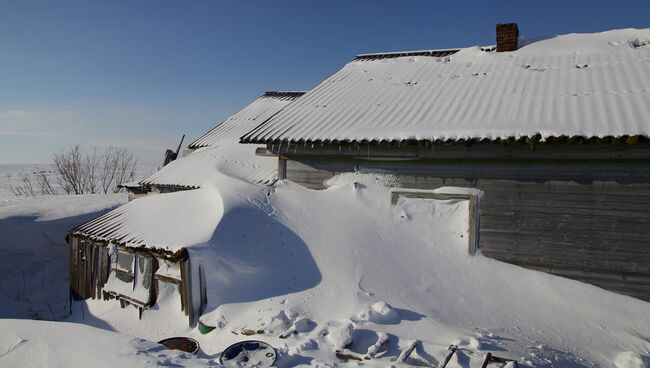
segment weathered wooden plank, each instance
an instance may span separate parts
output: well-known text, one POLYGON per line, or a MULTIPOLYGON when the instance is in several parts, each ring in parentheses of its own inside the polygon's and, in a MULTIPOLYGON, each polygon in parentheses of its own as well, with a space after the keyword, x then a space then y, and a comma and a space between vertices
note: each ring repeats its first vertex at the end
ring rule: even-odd
POLYGON ((497 253, 482 251, 482 255, 495 259, 517 264, 532 264, 549 269, 561 268, 566 269, 571 269, 583 271, 597 271, 626 274, 627 273, 650 273, 650 267, 645 266, 631 265, 624 262, 617 264, 613 264, 609 262, 588 261, 582 262, 571 262, 562 257, 543 255, 539 255, 508 253, 497 253))
POLYGON ((622 223, 613 222, 609 223, 602 221, 595 222, 583 221, 575 221, 560 219, 551 219, 518 217, 509 222, 507 218, 502 219, 491 218, 482 218, 480 227, 485 235, 489 233, 506 234, 544 235, 550 233, 562 238, 595 238, 617 240, 631 240, 636 243, 645 244, 650 248, 650 241, 645 241, 642 239, 650 239, 650 232, 648 224, 622 223))
POLYGON ((518 213, 505 209, 501 211, 493 210, 492 211, 483 209, 480 213, 481 215, 481 221, 485 221, 483 225, 494 224, 503 229, 512 229, 515 223, 519 226, 523 226, 527 225, 541 227, 545 224, 549 225, 565 226, 569 229, 588 229, 594 227, 602 228, 625 226, 630 227, 624 231, 630 231, 642 233, 646 233, 650 220, 643 217, 635 218, 595 216, 574 216, 570 214, 558 214, 554 217, 546 215, 548 214, 531 212, 527 213, 518 213))
POLYGON ((511 250, 531 248, 526 251, 533 252, 541 248, 548 248, 549 250, 558 251, 565 249, 571 249, 589 251, 612 249, 616 249, 616 254, 629 252, 631 254, 635 254, 641 257, 645 254, 648 254, 648 247, 647 243, 641 243, 629 240, 606 239, 582 237, 576 237, 549 235, 548 237, 534 236, 527 234, 509 233, 496 233, 480 232, 481 240, 480 245, 482 249, 492 249, 498 247, 511 250), (630 247, 637 247, 634 250, 630 247))
POLYGON ((623 197, 608 197, 602 196, 594 198, 589 198, 586 196, 579 198, 568 195, 566 199, 558 194, 551 196, 537 195, 533 195, 523 192, 515 192, 508 195, 499 195, 491 192, 485 194, 483 198, 482 203, 486 209, 504 207, 522 209, 553 208, 562 209, 567 212, 577 209, 592 210, 622 210, 647 213, 649 218, 648 207, 650 203, 643 200, 635 201, 633 196, 623 197))
POLYGON ((78 259, 78 237, 71 236, 69 242, 70 246, 69 251, 69 273, 70 287, 72 291, 74 297, 78 297, 79 293, 79 282, 78 259))
POLYGON ((650 194, 650 184, 630 184, 622 185, 614 183, 597 183, 586 185, 568 182, 557 182, 549 181, 542 184, 536 184, 505 180, 477 180, 477 188, 484 190, 488 193, 495 194, 503 192, 511 193, 516 192, 536 193, 552 195, 556 193, 586 195, 627 196, 641 196, 645 201, 650 194))
POLYGON ((464 144, 400 145, 386 143, 367 145, 311 144, 292 143, 283 145, 269 144, 266 149, 275 154, 279 153, 292 157, 304 156, 309 157, 317 157, 330 156, 334 157, 399 158, 460 159, 592 159, 650 159, 650 154, 647 143, 642 143, 631 145, 623 143, 619 144, 544 144, 535 145, 533 149, 529 144, 511 143, 506 145, 498 143, 476 143, 469 145, 464 144))
MULTIPOLYGON (((576 216, 601 216, 607 218, 630 218, 647 219, 648 215, 647 212, 639 211, 632 211, 612 209, 596 209, 574 208, 570 208, 571 215, 576 216)), ((520 216, 528 214, 543 214, 551 216, 568 214, 567 208, 547 207, 528 207, 518 208, 513 206, 509 208, 508 212, 520 216)), ((494 212, 484 206, 481 211, 482 214, 494 214, 494 212)))
POLYGON ((278 180, 282 180, 287 178, 287 160, 283 158, 279 158, 278 161, 278 180))
POLYGON ((622 262, 620 266, 613 265, 607 262, 598 262, 594 261, 584 262, 568 262, 565 258, 555 257, 549 257, 546 255, 533 256, 535 255, 519 255, 512 253, 497 253, 483 252, 482 255, 495 259, 516 264, 532 264, 549 269, 554 269, 558 268, 567 269, 571 269, 583 271, 598 271, 624 274, 631 273, 650 273, 650 268, 646 266, 644 267, 635 267, 622 262))

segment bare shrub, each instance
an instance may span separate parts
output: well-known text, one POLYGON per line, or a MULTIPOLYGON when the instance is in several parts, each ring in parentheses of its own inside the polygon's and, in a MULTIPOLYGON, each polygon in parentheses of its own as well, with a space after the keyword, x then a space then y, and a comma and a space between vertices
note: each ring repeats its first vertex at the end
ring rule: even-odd
POLYGON ((103 192, 106 193, 110 190, 116 193, 120 190, 120 185, 133 179, 135 175, 135 167, 137 162, 132 153, 125 148, 119 148, 109 147, 102 156, 100 171, 100 181, 103 192))
MULTIPOLYGON (((32 184, 30 175, 27 171, 23 173, 21 173, 19 178, 20 180, 18 184, 10 184, 9 187, 10 191, 16 196, 35 196, 36 194, 34 190, 33 184, 32 184)), ((7 174, 7 176, 11 183, 12 176, 7 174)))
POLYGON ((97 193, 97 189, 99 184, 99 166, 101 162, 101 158, 99 157, 97 152, 97 148, 93 148, 92 152, 85 154, 83 159, 82 168, 82 184, 83 192, 93 194, 97 193))
POLYGON ((39 170, 36 175, 36 179, 41 195, 56 195, 57 191, 56 190, 51 183, 48 176, 48 172, 43 170, 39 170))
POLYGON ((53 160, 59 177, 58 179, 61 187, 67 194, 83 194, 83 184, 82 153, 79 145, 75 145, 68 149, 67 151, 62 149, 60 152, 54 154, 53 160))
POLYGON ((137 161, 131 152, 124 148, 117 148, 111 147, 100 153, 95 147, 90 153, 83 153, 78 144, 66 150, 62 150, 54 155, 54 163, 59 176, 59 183, 65 192, 69 194, 98 193, 119 192, 121 184, 134 178, 137 161))

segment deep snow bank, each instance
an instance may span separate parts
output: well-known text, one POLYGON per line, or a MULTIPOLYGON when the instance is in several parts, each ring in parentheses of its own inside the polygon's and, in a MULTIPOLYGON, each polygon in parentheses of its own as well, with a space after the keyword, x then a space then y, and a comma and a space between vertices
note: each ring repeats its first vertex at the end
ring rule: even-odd
MULTIPOLYGON (((585 284, 467 254, 467 202, 455 200, 400 199, 396 206, 390 205, 391 177, 386 175, 352 174, 336 177, 328 190, 313 191, 285 181, 272 188, 257 186, 220 175, 211 189, 194 191, 209 204, 217 193, 223 207, 214 220, 214 230, 209 239, 190 248, 192 257, 206 266, 209 307, 201 320, 218 328, 205 336, 186 326, 186 319, 179 313, 162 313, 162 305, 155 306, 139 320, 133 308, 120 309, 117 302, 91 301, 73 304, 73 320, 115 330, 129 336, 156 340, 174 335, 187 335, 197 338, 206 354, 215 356, 233 342, 254 338, 269 342, 279 350, 278 366, 321 365, 326 362, 342 362, 334 351, 343 348, 350 354, 375 356, 364 365, 379 366, 394 365, 411 345, 415 348, 405 365, 438 365, 442 360, 450 343, 460 346, 449 367, 479 366, 486 352, 517 359, 525 365, 553 367, 606 366, 630 367, 647 362, 650 348, 650 304, 585 284), (255 336, 241 335, 253 331, 255 336)), ((172 303, 172 298, 161 297, 159 304, 172 303)), ((175 201, 170 201, 170 208, 157 209, 173 211, 175 201)))
POLYGON ((394 364, 409 346, 417 347, 405 363, 413 365, 439 364, 451 343, 460 346, 450 366, 468 367, 479 364, 488 351, 517 359, 523 364, 548 367, 609 365, 613 361, 644 361, 650 347, 650 304, 632 298, 611 293, 593 286, 503 263, 480 256, 470 257, 467 251, 467 202, 458 200, 400 199, 396 206, 390 205, 391 177, 386 175, 348 174, 334 178, 328 190, 312 191, 289 182, 280 182, 274 189, 255 186, 227 177, 220 177, 217 185, 223 204, 223 214, 210 240, 191 249, 192 256, 206 264, 209 307, 201 320, 218 328, 207 336, 173 323, 160 324, 155 313, 149 313, 144 323, 126 319, 117 306, 108 314, 102 302, 89 302, 90 311, 99 320, 108 320, 113 328, 136 336, 156 338, 171 334, 185 333, 198 338, 207 354, 216 354, 233 342, 249 338, 241 333, 260 332, 253 337, 269 342, 280 350, 279 366, 340 361, 334 351, 350 344, 346 352, 363 355, 385 336, 388 342, 368 365, 394 364))
POLYGON ((14 197, 6 200, 0 204, 0 219, 5 219, 13 217, 33 217, 38 221, 54 220, 103 211, 109 209, 119 206, 127 201, 127 193, 119 193, 117 194, 96 194, 74 195, 51 195, 31 197, 14 197))

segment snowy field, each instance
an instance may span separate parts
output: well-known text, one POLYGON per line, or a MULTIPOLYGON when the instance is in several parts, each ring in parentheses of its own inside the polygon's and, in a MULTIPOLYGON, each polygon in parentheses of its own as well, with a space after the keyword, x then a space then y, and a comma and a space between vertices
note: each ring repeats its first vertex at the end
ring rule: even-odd
MULTIPOLYGON (((211 239, 195 249, 207 267, 209 305, 201 320, 219 327, 205 336, 187 325, 184 315, 146 311, 140 321, 134 308, 121 309, 116 302, 91 301, 69 303, 67 291, 67 251, 64 235, 72 227, 126 201, 126 195, 54 196, 13 200, 0 205, 0 235, 2 239, 0 319, 0 367, 30 365, 42 366, 158 366, 216 366, 219 354, 231 343, 247 339, 265 340, 278 350, 277 366, 440 366, 452 343, 459 347, 446 367, 479 367, 486 353, 519 360, 521 366, 550 367, 647 367, 650 362, 650 304, 585 284, 467 254, 467 202, 401 199, 396 206, 390 204, 391 177, 352 174, 336 178, 325 191, 312 191, 285 181, 271 189, 221 175, 213 186, 196 190, 192 195, 220 198, 224 208, 211 239), (197 338, 203 350, 196 356, 166 350, 152 342, 178 335, 197 338), (66 323, 37 322, 26 319, 62 321, 66 323), (355 357, 374 356, 360 363, 355 357), (253 336, 241 336, 248 330, 258 333, 253 336)), ((158 304, 175 303, 162 296, 158 304)))
MULTIPOLYGON (((64 193, 59 184, 55 168, 53 164, 0 164, 0 206, 9 202, 17 202, 21 199, 12 192, 12 187, 16 188, 22 184, 22 178, 25 176, 29 177, 34 187, 35 193, 40 195, 36 177, 41 173, 45 174, 49 181, 53 186, 56 191, 60 194, 64 193)), ((135 178, 139 180, 146 178, 157 170, 157 165, 147 164, 138 164, 135 169, 135 178)))

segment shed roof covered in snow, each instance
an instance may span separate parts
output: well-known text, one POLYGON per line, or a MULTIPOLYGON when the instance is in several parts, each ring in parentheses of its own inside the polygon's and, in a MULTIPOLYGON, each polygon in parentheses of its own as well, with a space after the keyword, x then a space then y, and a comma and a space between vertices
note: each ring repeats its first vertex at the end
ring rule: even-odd
POLYGON ((531 43, 513 52, 494 52, 480 47, 422 52, 360 55, 297 101, 242 137, 243 143, 296 142, 373 142, 410 140, 449 141, 464 139, 490 140, 527 137, 614 137, 635 135, 650 136, 650 29, 625 29, 592 34, 568 34, 531 43))
POLYGON ((215 228, 223 214, 223 203, 219 192, 213 188, 207 187, 195 190, 182 191, 160 195, 146 196, 129 202, 101 216, 83 224, 71 230, 71 234, 84 236, 94 240, 115 242, 128 247, 141 247, 175 252, 188 247, 204 244, 210 240, 215 228))
POLYGON ((238 142, 240 137, 247 132, 259 125, 279 111, 288 104, 304 94, 304 92, 288 91, 271 91, 265 93, 257 99, 229 118, 190 144, 189 148, 197 148, 217 145, 226 142, 238 142))
POLYGON ((294 100, 303 95, 305 92, 266 92, 246 107, 189 145, 190 148, 197 148, 195 152, 172 162, 139 183, 143 185, 151 185, 190 188, 197 188, 213 180, 218 171, 250 182, 268 185, 273 183, 277 178, 277 163, 274 158, 255 156, 255 147, 240 145, 239 138, 246 132, 254 128, 278 112, 294 100))

